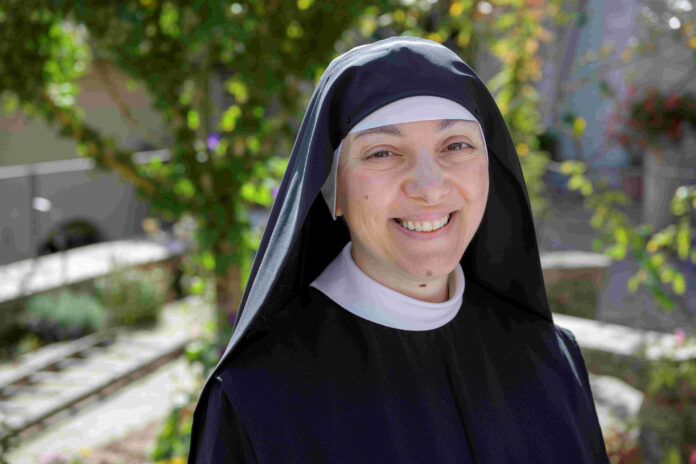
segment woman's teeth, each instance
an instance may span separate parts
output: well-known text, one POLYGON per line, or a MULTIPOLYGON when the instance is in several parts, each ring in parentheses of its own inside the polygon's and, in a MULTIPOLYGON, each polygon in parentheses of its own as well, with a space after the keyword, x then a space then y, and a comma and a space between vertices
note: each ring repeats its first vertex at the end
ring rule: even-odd
POLYGON ((419 222, 405 221, 401 219, 395 218, 396 222, 400 224, 403 227, 410 230, 415 230, 419 232, 429 232, 437 230, 447 225, 451 217, 451 213, 437 221, 431 222, 419 222))

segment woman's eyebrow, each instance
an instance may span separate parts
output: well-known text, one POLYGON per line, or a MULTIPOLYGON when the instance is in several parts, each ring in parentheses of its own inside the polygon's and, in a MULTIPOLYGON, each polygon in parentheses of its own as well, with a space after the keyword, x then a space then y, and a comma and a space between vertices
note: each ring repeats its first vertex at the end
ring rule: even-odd
POLYGON ((363 130, 356 134, 353 140, 355 140, 363 136, 378 133, 384 133, 397 136, 401 136, 403 135, 398 128, 393 125, 386 125, 382 126, 363 130))
POLYGON ((438 128, 438 132, 442 132, 443 131, 455 124, 460 123, 458 122, 463 122, 466 120, 456 119, 445 119, 440 122, 440 124, 438 128))

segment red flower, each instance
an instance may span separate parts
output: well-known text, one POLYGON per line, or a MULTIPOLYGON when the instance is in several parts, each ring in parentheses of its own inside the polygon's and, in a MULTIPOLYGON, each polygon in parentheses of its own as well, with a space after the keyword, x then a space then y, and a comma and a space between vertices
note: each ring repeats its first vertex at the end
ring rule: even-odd
POLYGON ((649 98, 644 102, 645 109, 649 112, 653 112, 656 108, 656 99, 652 97, 649 98))
POLYGON ((657 128, 661 127, 663 124, 663 119, 661 115, 657 113, 655 113, 650 116, 650 122, 652 127, 657 128))
POLYGON ((694 450, 691 454, 689 458, 688 464, 696 464, 696 450, 694 450))
POLYGON ((667 134, 671 139, 676 140, 680 138, 681 134, 681 121, 672 119, 670 122, 670 126, 668 130, 667 129, 667 134))
POLYGON ((665 103, 665 108, 669 111, 671 111, 675 109, 681 104, 682 100, 682 98, 678 95, 673 95, 675 94, 671 95, 666 99, 665 100, 664 105, 665 103))

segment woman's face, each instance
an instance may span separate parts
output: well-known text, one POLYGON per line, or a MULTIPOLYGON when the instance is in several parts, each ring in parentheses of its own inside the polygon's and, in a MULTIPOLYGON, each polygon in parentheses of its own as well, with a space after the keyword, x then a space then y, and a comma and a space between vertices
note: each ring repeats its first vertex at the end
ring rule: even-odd
POLYGON ((489 185, 488 164, 479 126, 476 122, 460 120, 435 120, 405 123, 365 130, 351 134, 344 140, 338 165, 336 215, 344 215, 351 236, 354 262, 365 272, 383 283, 416 280, 431 282, 448 274, 455 268, 480 224, 486 205, 489 185), (409 221, 418 228, 438 227, 437 222, 454 212, 445 227, 431 232, 405 230, 394 218, 409 221))

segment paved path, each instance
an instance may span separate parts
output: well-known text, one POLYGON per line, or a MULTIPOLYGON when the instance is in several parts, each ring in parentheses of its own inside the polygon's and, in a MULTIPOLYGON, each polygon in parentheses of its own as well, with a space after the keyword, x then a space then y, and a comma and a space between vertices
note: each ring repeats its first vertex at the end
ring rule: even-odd
MULTIPOLYGON (((186 393, 196 387, 196 375, 183 357, 174 361, 126 386, 102 401, 96 401, 80 409, 72 416, 57 419, 42 431, 23 441, 18 448, 11 453, 9 461, 13 464, 35 464, 38 454, 50 452, 61 452, 75 455, 84 447, 93 449, 117 439, 153 420, 161 420, 166 417, 177 402, 183 400, 186 393)), ((153 329, 153 336, 167 334, 173 337, 180 337, 186 330, 190 333, 201 332, 203 324, 212 318, 212 308, 196 297, 189 297, 181 301, 172 303, 164 309, 159 327, 153 329)), ((10 366, 0 366, 5 369, 10 366)))

